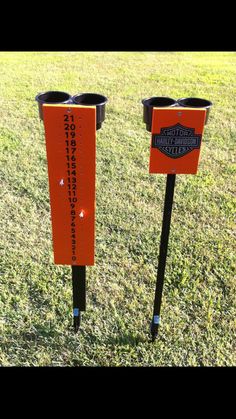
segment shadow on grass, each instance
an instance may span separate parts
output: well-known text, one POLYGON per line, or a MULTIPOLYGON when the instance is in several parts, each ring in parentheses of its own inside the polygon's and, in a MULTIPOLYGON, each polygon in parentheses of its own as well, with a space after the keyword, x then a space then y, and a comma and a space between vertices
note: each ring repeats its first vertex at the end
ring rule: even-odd
POLYGON ((11 333, 9 333, 5 343, 6 350, 16 345, 16 349, 20 348, 24 350, 36 348, 39 346, 42 348, 48 349, 49 347, 53 350, 60 350, 64 346, 70 346, 73 340, 74 333, 72 327, 64 328, 60 330, 60 324, 55 324, 51 323, 43 324, 35 323, 25 330, 16 330, 11 333))
POLYGON ((63 326, 61 322, 48 322, 42 323, 38 322, 32 323, 24 330, 20 329, 10 332, 4 344, 4 349, 9 356, 13 352, 18 353, 18 362, 26 362, 26 354, 29 362, 39 362, 35 354, 47 353, 54 358, 58 356, 63 358, 65 353, 65 360, 59 362, 66 364, 81 365, 81 359, 76 360, 79 352, 84 352, 98 350, 105 345, 111 348, 118 347, 134 348, 140 345, 150 345, 150 336, 147 334, 137 333, 137 331, 118 331, 105 335, 103 334, 95 335, 91 329, 89 331, 83 324, 77 333, 74 332, 73 324, 69 322, 63 326), (72 360, 68 360, 69 353, 73 353, 77 356, 72 360))
POLYGON ((106 341, 106 344, 111 345, 122 345, 132 346, 134 347, 138 345, 143 343, 147 343, 149 341, 149 337, 147 335, 146 337, 128 332, 126 333, 125 333, 115 336, 108 337, 106 341))

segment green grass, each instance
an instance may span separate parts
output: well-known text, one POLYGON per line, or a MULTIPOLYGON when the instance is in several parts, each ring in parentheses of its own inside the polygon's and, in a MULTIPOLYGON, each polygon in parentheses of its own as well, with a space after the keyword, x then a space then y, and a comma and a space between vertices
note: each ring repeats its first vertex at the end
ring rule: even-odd
POLYGON ((25 366, 164 366, 228 366, 236 364, 234 343, 235 333, 235 182, 236 178, 235 157, 236 127, 236 54, 215 52, 147 53, 121 53, 2 53, 0 55, 0 179, 1 183, 0 220, 1 347, 0 364, 6 366, 18 365, 25 366), (102 93, 109 98, 105 122, 102 129, 97 132, 96 219, 96 265, 88 268, 87 310, 82 316, 81 330, 76 336, 72 329, 72 306, 71 267, 53 264, 46 156, 43 124, 39 122, 37 104, 33 99, 38 92, 53 89, 74 93, 88 91, 102 93), (149 341, 149 329, 154 295, 165 185, 165 175, 148 175, 150 135, 143 124, 141 99, 153 95, 163 95, 178 98, 188 96, 204 97, 213 101, 214 105, 204 135, 198 175, 181 175, 177 177, 162 307, 159 339, 152 345, 149 341))

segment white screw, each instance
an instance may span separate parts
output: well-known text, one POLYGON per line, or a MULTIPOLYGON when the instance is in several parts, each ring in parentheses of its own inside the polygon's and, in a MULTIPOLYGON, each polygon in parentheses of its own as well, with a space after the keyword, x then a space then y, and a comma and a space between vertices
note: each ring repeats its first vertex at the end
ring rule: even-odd
POLYGON ((59 183, 61 185, 59 186, 64 186, 64 179, 61 179, 59 183))
POLYGON ((79 212, 79 217, 82 218, 84 217, 84 211, 82 209, 80 213, 79 212))

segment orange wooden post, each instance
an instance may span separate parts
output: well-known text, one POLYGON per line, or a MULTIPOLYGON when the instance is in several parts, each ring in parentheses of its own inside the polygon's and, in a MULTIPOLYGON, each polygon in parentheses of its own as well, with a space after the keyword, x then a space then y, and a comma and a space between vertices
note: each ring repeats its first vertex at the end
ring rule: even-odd
POLYGON ((50 200, 54 256, 54 264, 79 265, 94 265, 95 216, 95 164, 96 142, 96 107, 85 107, 77 105, 60 105, 44 104, 43 109, 48 167, 50 200))
POLYGON ((87 106, 71 104, 43 104, 43 118, 44 122, 48 168, 51 215, 54 258, 55 264, 72 265, 73 302, 74 328, 76 332, 80 324, 80 313, 85 310, 86 302, 85 281, 86 265, 94 265, 95 243, 95 173, 96 151, 96 106, 87 106))

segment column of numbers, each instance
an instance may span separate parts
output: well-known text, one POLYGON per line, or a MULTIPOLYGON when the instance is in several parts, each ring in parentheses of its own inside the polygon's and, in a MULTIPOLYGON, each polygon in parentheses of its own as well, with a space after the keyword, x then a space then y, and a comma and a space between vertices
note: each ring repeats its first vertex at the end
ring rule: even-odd
POLYGON ((67 170, 66 172, 67 176, 67 192, 68 200, 70 208, 70 234, 71 240, 72 262, 75 263, 76 261, 76 249, 77 245, 76 234, 76 223, 78 215, 77 212, 76 203, 78 202, 77 189, 77 165, 76 152, 77 148, 76 137, 76 126, 74 122, 74 115, 64 115, 65 146, 67 170))

